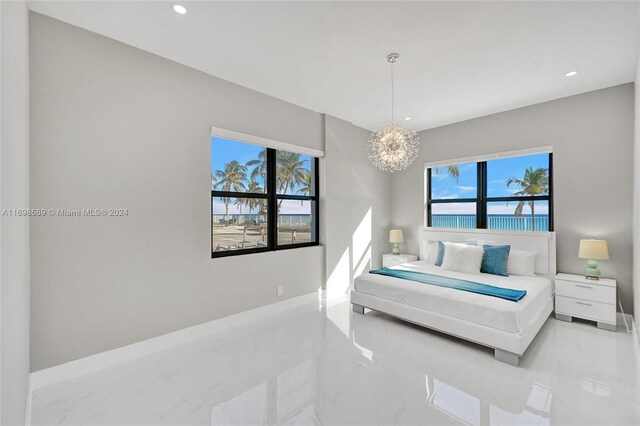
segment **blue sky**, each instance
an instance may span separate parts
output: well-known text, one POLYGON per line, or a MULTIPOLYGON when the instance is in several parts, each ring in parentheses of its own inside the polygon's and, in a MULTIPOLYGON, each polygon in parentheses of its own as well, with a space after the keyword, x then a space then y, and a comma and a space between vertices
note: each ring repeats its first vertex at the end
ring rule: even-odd
MULTIPOLYGON (((215 137, 211 137, 211 153, 212 175, 217 170, 223 170, 226 163, 235 160, 244 165, 251 160, 258 159, 260 152, 264 150, 264 147, 215 137)), ((256 179, 260 185, 264 187, 264 180, 261 178, 256 179)), ((248 169, 247 176, 250 177, 251 169, 248 169)))
MULTIPOLYGON (((251 160, 258 159, 259 155, 265 148, 261 146, 215 137, 211 137, 211 153, 212 175, 217 170, 223 170, 226 163, 235 160, 244 165, 251 160)), ((311 202, 307 201, 301 203, 300 201, 292 202, 289 201, 282 204, 280 211, 281 214, 309 214, 311 209, 311 202)), ((241 212, 244 214, 257 213, 257 211, 249 211, 248 206, 236 206, 232 203, 229 207, 229 214, 237 214, 241 212)), ((225 205, 217 198, 213 200, 214 214, 225 214, 225 205)), ((287 191, 287 194, 298 194, 298 187, 287 191)), ((260 186, 264 187, 264 180, 259 177, 256 179, 260 186)), ((247 178, 251 176, 252 169, 250 166, 247 171, 247 178)), ((308 161, 304 167, 309 168, 310 161, 308 161)), ((310 156, 303 156, 303 158, 310 160, 310 156)))
MULTIPOLYGON (((487 161, 487 188, 489 197, 499 197, 510 196, 519 189, 515 187, 507 187, 506 182, 508 178, 515 177, 522 178, 526 169, 531 166, 535 168, 548 168, 548 154, 534 155, 487 161)), ((434 199, 476 198, 477 194, 477 169, 476 163, 459 164, 460 175, 458 181, 447 174, 446 166, 432 172, 432 191, 434 199)), ((475 208, 474 204, 445 204, 438 206, 438 211, 433 214, 475 214, 475 208)), ((489 214, 513 214, 516 203, 491 203, 489 207, 489 214)), ((536 205, 536 213, 546 214, 548 210, 548 203, 539 201, 536 205)), ((523 212, 525 214, 530 214, 530 210, 527 206, 523 212)))

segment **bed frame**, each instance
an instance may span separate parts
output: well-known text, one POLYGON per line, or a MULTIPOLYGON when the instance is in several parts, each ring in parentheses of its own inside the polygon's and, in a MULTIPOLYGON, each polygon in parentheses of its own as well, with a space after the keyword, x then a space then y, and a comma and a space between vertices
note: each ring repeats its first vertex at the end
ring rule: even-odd
MULTIPOLYGON (((527 348, 539 331, 553 310, 553 296, 549 299, 545 308, 531 325, 519 334, 507 332, 471 322, 433 312, 359 292, 354 290, 350 292, 354 312, 364 314, 365 308, 388 314, 395 317, 494 349, 497 360, 516 366, 527 348)), ((427 259, 427 241, 444 241, 463 242, 469 240, 481 240, 498 244, 509 244, 513 249, 535 251, 537 252, 534 269, 536 274, 548 278, 554 283, 556 272, 556 246, 554 232, 519 232, 470 229, 472 230, 433 228, 420 228, 420 259, 427 259)))

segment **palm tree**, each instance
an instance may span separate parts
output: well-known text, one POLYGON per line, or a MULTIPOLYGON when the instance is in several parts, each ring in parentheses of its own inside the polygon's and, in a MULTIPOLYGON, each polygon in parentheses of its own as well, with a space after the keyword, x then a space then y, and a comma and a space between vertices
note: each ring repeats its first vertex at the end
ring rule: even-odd
MULTIPOLYGON (((525 172, 523 178, 510 178, 506 180, 507 187, 515 186, 521 190, 513 193, 513 196, 532 196, 548 194, 548 169, 544 168, 539 168, 535 169, 530 166, 525 172)), ((529 201, 519 201, 516 207, 514 215, 521 218, 524 205, 526 203, 530 206, 531 210, 532 230, 535 230, 535 203, 533 199, 529 201)))
POLYGON ((252 171, 250 176, 251 180, 256 180, 257 177, 262 177, 263 181, 266 176, 266 167, 267 169, 266 160, 266 154, 267 150, 263 149, 259 154, 257 159, 248 161, 246 164, 247 167, 255 167, 252 171))
MULTIPOLYGON (((242 165, 234 159, 233 161, 226 163, 223 170, 218 170, 214 172, 215 184, 215 188, 222 191, 246 192, 245 182, 248 180, 246 174, 247 170, 246 166, 242 165)), ((222 200, 225 204, 225 211, 226 209, 225 217, 228 221, 229 204, 231 203, 231 198, 222 198, 222 200)))
MULTIPOLYGON (((297 192, 302 194, 303 195, 310 195, 313 189, 313 186, 311 173, 306 173, 304 176, 303 181, 301 185, 302 185, 298 190, 297 192)), ((303 202, 301 199, 301 204, 302 206, 303 202)))
MULTIPOLYGON (((303 185, 305 182, 305 176, 311 172, 304 167, 307 160, 301 159, 302 155, 297 153, 286 151, 277 151, 276 157, 277 169, 277 181, 278 193, 286 194, 289 189, 293 189, 297 185, 303 185)), ((278 208, 280 208, 283 200, 281 199, 278 203, 278 208)))
POLYGON ((242 215, 242 208, 246 203, 246 201, 242 201, 242 199, 240 198, 236 198, 234 202, 234 205, 238 208, 239 212, 239 215, 242 215))
MULTIPOLYGON (((263 202, 267 201, 263 199, 253 198, 246 198, 245 204, 249 209, 250 214, 252 210, 257 207, 261 207, 263 202)), ((248 187, 248 192, 255 193, 261 193, 265 190, 254 180, 250 180, 248 187)), ((258 215, 262 214, 262 212, 259 212, 258 215)))
MULTIPOLYGON (((445 166, 448 175, 452 177, 458 182, 458 180, 460 175, 459 166, 456 164, 451 164, 453 165, 449 165, 445 166)), ((437 175, 440 173, 440 167, 436 167, 433 169, 437 175)))

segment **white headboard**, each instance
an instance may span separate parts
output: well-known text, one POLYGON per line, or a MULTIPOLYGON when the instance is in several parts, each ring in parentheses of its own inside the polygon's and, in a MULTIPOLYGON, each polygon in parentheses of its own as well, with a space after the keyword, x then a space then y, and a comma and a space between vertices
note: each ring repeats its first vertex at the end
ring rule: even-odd
POLYGON ((556 273, 556 245, 555 232, 500 231, 496 230, 472 229, 454 229, 434 228, 420 227, 420 259, 426 259, 427 255, 425 241, 440 241, 463 242, 467 240, 482 240, 494 242, 497 244, 509 244, 513 249, 520 250, 535 251, 537 254, 535 262, 535 273, 549 278, 554 281, 556 273))

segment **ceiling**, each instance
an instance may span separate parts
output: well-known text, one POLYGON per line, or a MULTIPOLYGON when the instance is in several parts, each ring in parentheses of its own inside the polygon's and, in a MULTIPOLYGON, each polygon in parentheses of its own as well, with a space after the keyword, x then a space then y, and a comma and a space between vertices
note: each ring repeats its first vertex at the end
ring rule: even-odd
POLYGON ((368 129, 378 128, 390 120, 390 70, 385 58, 388 53, 397 52, 402 56, 396 66, 396 118, 412 117, 410 126, 420 130, 589 91, 633 81, 638 57, 639 23, 639 2, 349 2, 195 2, 175 0, 187 7, 187 15, 176 15, 169 2, 140 1, 30 2, 31 9, 159 55, 238 84, 313 110, 338 117, 368 129), (571 79, 564 76, 572 69, 580 73, 571 79))

